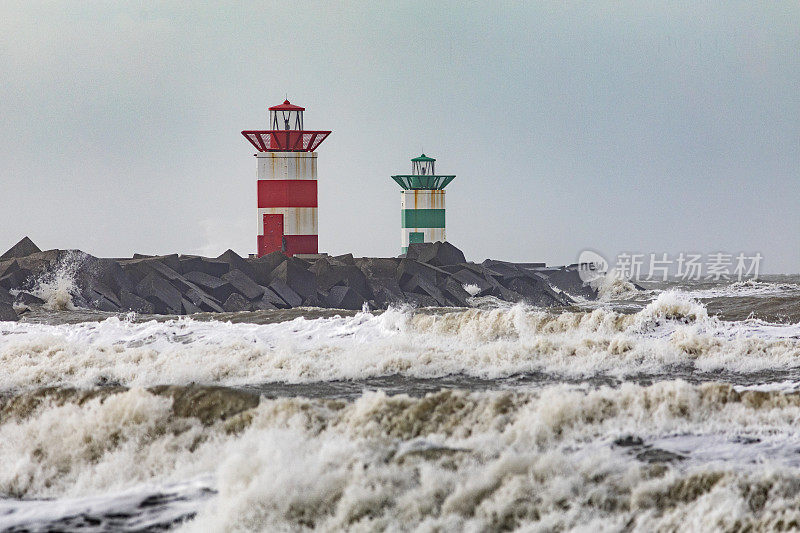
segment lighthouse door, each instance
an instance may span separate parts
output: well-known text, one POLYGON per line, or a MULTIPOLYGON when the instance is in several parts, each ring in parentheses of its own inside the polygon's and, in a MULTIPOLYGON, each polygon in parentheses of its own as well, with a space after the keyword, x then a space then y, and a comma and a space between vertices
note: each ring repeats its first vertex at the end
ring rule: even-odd
POLYGON ((263 221, 264 233, 260 243, 258 255, 260 256, 275 251, 283 251, 284 222, 283 218, 284 214, 263 214, 263 221))

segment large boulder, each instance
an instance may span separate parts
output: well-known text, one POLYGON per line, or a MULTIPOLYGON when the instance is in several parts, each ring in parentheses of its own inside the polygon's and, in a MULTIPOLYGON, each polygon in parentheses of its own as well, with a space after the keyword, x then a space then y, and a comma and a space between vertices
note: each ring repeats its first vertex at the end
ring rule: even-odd
POLYGON ((242 295, 238 293, 232 293, 224 303, 223 305, 223 309, 228 312, 237 312, 246 311, 250 310, 250 304, 249 300, 242 295))
POLYGON ((26 236, 4 253, 0 258, 0 260, 12 258, 19 258, 28 256, 34 253, 41 252, 41 250, 26 236))
POLYGON ((121 310, 125 311, 128 310, 143 314, 151 314, 155 312, 155 308, 152 303, 127 290, 122 290, 120 293, 121 310))
POLYGON ((12 304, 14 300, 13 294, 12 296, 9 292, 9 291, 1 287, 0 288, 0 303, 3 303, 12 304))
POLYGON ((258 258, 246 260, 253 270, 254 275, 253 279, 259 284, 264 286, 268 286, 272 279, 272 273, 274 269, 288 259, 286 255, 279 251, 275 251, 258 258))
POLYGON ((142 281, 137 284, 136 289, 137 295, 145 299, 154 305, 155 312, 161 314, 182 314, 182 294, 165 280, 152 273, 146 276, 142 281))
POLYGON ((0 322, 5 321, 18 321, 19 317, 11 304, 0 301, 0 322))
POLYGON ((249 301, 260 299, 264 293, 264 288, 260 286, 243 272, 237 269, 233 269, 228 273, 222 276, 222 279, 226 281, 239 293, 243 295, 249 301))
POLYGON ((188 273, 184 276, 186 280, 195 285, 210 295, 219 302, 224 302, 235 290, 229 282, 202 272, 193 271, 188 273))
POLYGON ((364 274, 359 268, 354 265, 344 264, 337 264, 327 259, 323 258, 316 261, 308 270, 316 275, 317 289, 326 293, 334 286, 340 285, 351 287, 366 300, 371 298, 372 294, 367 284, 366 278, 364 274))
POLYGON ((275 278, 270 284, 268 288, 284 302, 285 307, 293 308, 294 307, 300 307, 302 304, 302 297, 296 292, 283 280, 279 278, 275 278))
POLYGON ((353 288, 346 286, 333 286, 330 290, 327 296, 327 304, 332 308, 354 310, 361 310, 365 302, 364 298, 356 292, 353 288))
POLYGON ((293 290, 297 294, 303 298, 307 298, 316 293, 317 289, 316 284, 316 275, 308 270, 309 265, 307 262, 294 258, 290 258, 278 266, 272 273, 273 282, 278 279, 283 282, 293 290))
POLYGON ((193 256, 180 257, 180 271, 184 274, 191 272, 200 272, 218 278, 230 271, 231 265, 227 262, 215 259, 193 256))
POLYGON ((231 265, 229 270, 239 270, 252 279, 256 277, 255 271, 247 261, 230 249, 219 256, 216 260, 231 265))
POLYGON ((409 245, 406 255, 406 258, 436 266, 450 265, 464 263, 466 262, 463 252, 450 243, 438 241, 431 243, 413 243, 409 245))

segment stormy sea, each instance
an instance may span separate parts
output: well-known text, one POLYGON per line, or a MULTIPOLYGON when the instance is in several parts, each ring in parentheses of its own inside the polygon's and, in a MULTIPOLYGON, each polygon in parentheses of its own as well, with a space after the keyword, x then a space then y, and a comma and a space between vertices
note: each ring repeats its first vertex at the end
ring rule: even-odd
POLYGON ((650 283, 640 289, 621 281, 603 287, 600 300, 553 310, 507 304, 490 297, 472 299, 473 308, 399 308, 356 312, 309 308, 182 317, 106 313, 76 308, 60 286, 43 295, 50 305, 24 314, 21 322, 0 322, 0 530, 21 531, 339 531, 565 531, 768 531, 800 529, 800 276, 766 276, 759 280, 650 283))

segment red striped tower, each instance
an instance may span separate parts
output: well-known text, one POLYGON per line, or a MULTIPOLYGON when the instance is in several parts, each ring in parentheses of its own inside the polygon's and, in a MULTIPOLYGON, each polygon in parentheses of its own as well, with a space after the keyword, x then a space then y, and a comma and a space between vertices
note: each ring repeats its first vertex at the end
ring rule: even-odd
POLYGON ((317 155, 315 150, 331 132, 327 131, 311 131, 303 129, 303 113, 305 108, 294 105, 287 100, 281 104, 269 108, 270 130, 246 130, 241 133, 259 151, 255 155, 258 159, 257 185, 258 219, 257 253, 258 257, 274 251, 281 251, 287 255, 318 253, 317 180, 317 155))

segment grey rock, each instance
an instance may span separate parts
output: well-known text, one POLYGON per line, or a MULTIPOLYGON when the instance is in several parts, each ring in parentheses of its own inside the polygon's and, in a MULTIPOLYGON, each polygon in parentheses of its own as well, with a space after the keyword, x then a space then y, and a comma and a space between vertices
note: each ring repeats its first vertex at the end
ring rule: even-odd
POLYGON ((354 310, 360 310, 365 302, 365 299, 350 287, 344 286, 333 286, 329 292, 327 298, 328 305, 332 308, 354 310))
POLYGON ((184 276, 186 280, 197 286, 210 295, 219 302, 224 302, 236 290, 228 281, 200 272, 193 271, 188 273, 184 276))
POLYGON ((316 280, 314 273, 307 270, 309 266, 307 262, 294 258, 290 258, 275 268, 272 274, 273 282, 277 280, 281 280, 295 292, 303 298, 308 298, 317 291, 316 280))
POLYGON ((256 259, 251 259, 247 261, 253 271, 254 275, 253 279, 259 284, 267 287, 272 280, 272 273, 274 269, 288 259, 286 255, 279 251, 275 251, 256 259))
POLYGON ((21 270, 18 261, 15 259, 9 259, 4 261, 0 261, 0 278, 17 270, 21 270))
POLYGON ((223 309, 228 312, 233 312, 248 311, 250 308, 250 304, 249 300, 242 295, 238 293, 232 293, 224 303, 223 305, 223 309))
POLYGON ((435 299, 429 296, 424 294, 410 293, 404 293, 404 301, 408 303, 417 308, 424 307, 438 307, 438 304, 435 299))
POLYGON ((293 307, 300 307, 302 304, 302 297, 291 288, 286 282, 279 278, 276 278, 270 283, 269 288, 273 292, 284 302, 285 306, 292 308, 293 307))
POLYGON ((0 286, 8 290, 22 288, 32 273, 25 269, 18 269, 8 273, 1 278, 0 279, 0 286))
POLYGON ((355 266, 355 261, 353 255, 350 253, 337 256, 331 258, 333 262, 338 263, 344 265, 355 266))
POLYGON ((0 258, 0 260, 11 258, 16 258, 25 257, 38 252, 42 251, 26 236, 4 253, 0 258))
POLYGON ((244 296, 247 300, 255 300, 261 298, 264 293, 264 288, 260 286, 243 272, 237 269, 233 269, 221 278, 226 281, 238 292, 244 296))
POLYGON ((3 303, 12 304, 14 300, 13 294, 12 296, 9 292, 9 291, 1 287, 0 288, 0 303, 3 303))
POLYGON ((186 298, 182 298, 182 314, 189 315, 199 313, 203 311, 200 307, 196 305, 191 301, 186 298))
POLYGON ((198 257, 184 257, 180 259, 180 269, 183 274, 191 272, 200 272, 218 278, 228 272, 231 268, 229 263, 220 260, 198 257))
POLYGON ((18 321, 19 317, 11 304, 3 302, 0 302, 0 322, 5 321, 18 321))
POLYGON ((447 300, 441 290, 427 279, 419 276, 413 276, 409 281, 402 285, 404 294, 412 293, 423 294, 429 296, 434 299, 437 305, 442 306, 447 306, 448 304, 447 300))
POLYGON ((409 245, 406 258, 437 266, 458 264, 466 262, 463 252, 450 243, 438 241, 431 243, 413 243, 409 245))
POLYGON ((219 302, 211 296, 198 287, 188 282, 192 287, 185 291, 183 295, 185 299, 187 299, 193 304, 205 312, 222 312, 223 310, 219 302))
POLYGON ((476 295, 480 296, 488 293, 494 285, 494 284, 488 281, 486 277, 479 275, 472 270, 465 268, 463 268, 451 276, 451 279, 454 280, 462 285, 476 285, 481 291, 476 295))
POLYGON ((152 303, 155 307, 155 311, 160 314, 181 314, 182 310, 182 294, 165 280, 152 273, 146 276, 136 287, 136 294, 152 303))
POLYGON ((263 305, 271 306, 275 308, 285 308, 289 305, 269 287, 266 287, 261 301, 263 305))
POLYGON ((15 298, 15 303, 29 306, 32 305, 43 305, 45 301, 36 296, 24 291, 20 291, 15 298))
POLYGON ((234 269, 242 271, 247 276, 253 279, 257 276, 256 275, 251 265, 240 256, 231 250, 229 249, 219 256, 217 260, 231 265, 229 271, 234 269))
POLYGON ((405 285, 412 277, 417 276, 426 280, 435 285, 437 284, 437 280, 446 280, 450 275, 449 273, 436 267, 407 258, 400 261, 397 271, 397 280, 403 290, 406 290, 405 285))
POLYGON ((143 314, 151 314, 155 312, 155 308, 153 304, 131 292, 123 289, 120 293, 121 310, 128 310, 143 314))
POLYGON ((447 282, 445 286, 444 294, 451 303, 457 306, 464 307, 470 307, 468 300, 471 296, 463 287, 461 283, 451 277, 447 282))

